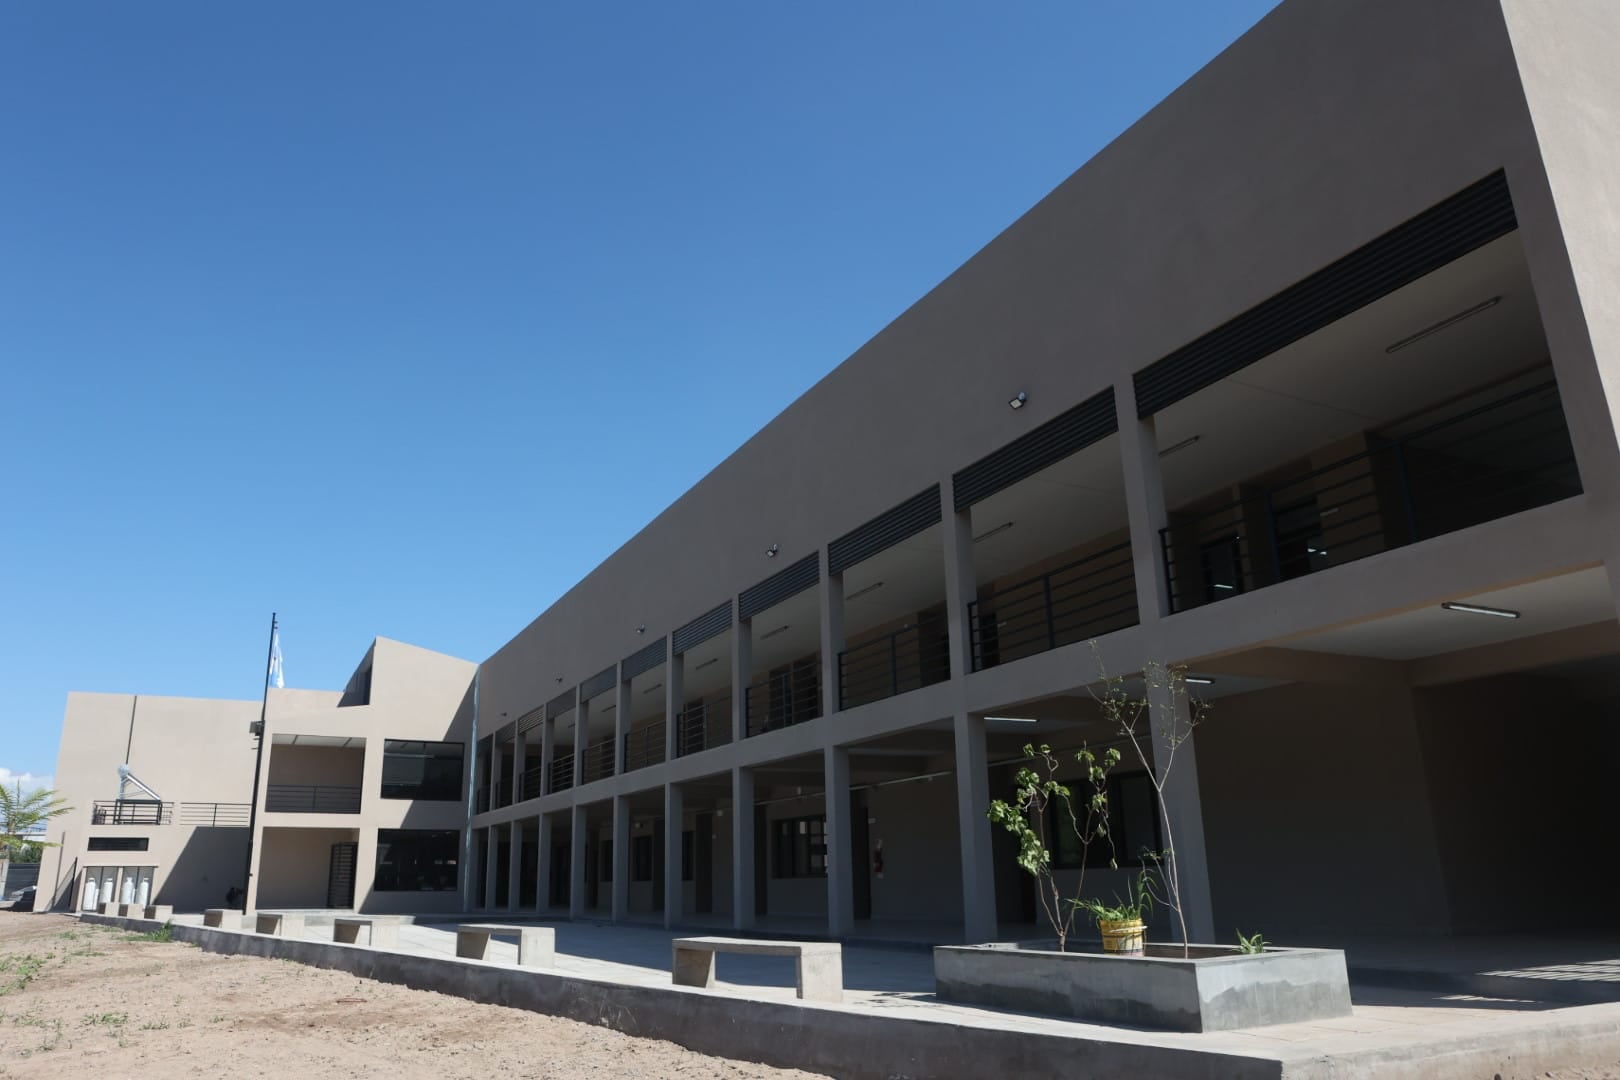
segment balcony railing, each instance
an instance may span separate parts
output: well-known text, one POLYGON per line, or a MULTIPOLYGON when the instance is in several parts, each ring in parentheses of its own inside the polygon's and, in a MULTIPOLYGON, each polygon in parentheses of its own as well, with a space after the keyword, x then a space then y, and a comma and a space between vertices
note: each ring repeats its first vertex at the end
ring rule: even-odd
POLYGON ((266 788, 265 812, 284 813, 359 813, 361 806, 361 788, 356 786, 300 785, 272 785, 266 788))
POLYGON ((615 758, 613 737, 609 737, 586 747, 582 761, 582 779, 587 783, 614 775, 615 758))
POLYGON ((820 667, 819 659, 795 664, 792 669, 775 672, 766 679, 749 685, 746 698, 745 729, 750 738, 764 732, 813 720, 821 715, 820 667))
POLYGON ((179 805, 177 819, 179 824, 198 827, 247 827, 250 823, 251 806, 247 803, 200 803, 186 802, 179 805))
POLYGON ((520 776, 518 800, 524 801, 540 797, 544 792, 543 782, 544 776, 544 769, 542 765, 537 764, 525 770, 520 776))
POLYGON ((665 760, 665 736, 666 726, 664 720, 658 719, 640 728, 634 729, 624 735, 624 771, 629 771, 660 763, 665 760))
POLYGON ((491 808, 491 793, 489 787, 479 787, 475 794, 475 813, 483 813, 488 812, 491 808))
POLYGON ((1580 494, 1581 486, 1555 383, 1547 381, 1446 419, 1282 483, 1253 490, 1219 508, 1173 523, 1161 533, 1162 551, 1173 611, 1185 610, 1580 494))
POLYGON ((174 803, 154 800, 103 800, 93 802, 92 815, 92 825, 167 825, 173 822, 174 803))
POLYGON ((1139 619, 1132 554, 1128 542, 1115 545, 1042 574, 995 591, 968 604, 973 667, 975 671, 1078 642, 1135 624, 1139 619))
POLYGON ((705 698, 700 702, 690 704, 677 716, 677 754, 686 756, 729 743, 731 739, 731 694, 727 692, 705 698))
POLYGON ((936 614, 921 618, 892 633, 847 649, 839 655, 840 696, 841 708, 851 708, 950 679, 948 630, 944 616, 936 614))
POLYGON ((550 764, 549 775, 548 793, 554 793, 574 787, 574 771, 575 755, 572 751, 564 753, 555 753, 550 764))
POLYGON ((497 780, 494 786, 494 808, 503 808, 512 804, 514 795, 512 783, 507 774, 503 772, 501 779, 497 780))

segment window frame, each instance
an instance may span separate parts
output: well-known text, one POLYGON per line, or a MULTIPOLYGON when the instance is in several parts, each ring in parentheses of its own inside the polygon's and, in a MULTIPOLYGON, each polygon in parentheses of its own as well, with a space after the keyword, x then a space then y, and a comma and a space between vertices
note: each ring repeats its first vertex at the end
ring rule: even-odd
POLYGON ((397 801, 443 802, 459 803, 465 795, 466 743, 462 741, 384 738, 383 743, 383 759, 379 798, 397 801), (391 758, 421 759, 426 760, 449 759, 450 755, 414 754, 391 747, 412 745, 426 747, 457 747, 454 795, 445 793, 450 790, 448 780, 431 786, 424 781, 417 782, 413 793, 399 793, 399 789, 407 783, 403 781, 393 781, 394 790, 390 791, 389 766, 391 758), (438 793, 422 794, 424 790, 438 793))
POLYGON ((459 890, 462 835, 459 829, 378 829, 376 833, 376 850, 373 863, 373 891, 395 893, 453 892, 459 890), (385 856, 396 857, 401 853, 399 836, 423 839, 430 837, 449 838, 447 850, 449 858, 436 857, 424 843, 419 852, 412 852, 418 881, 436 880, 439 884, 411 886, 406 885, 403 869, 407 864, 391 858, 385 863, 385 856), (437 870, 436 876, 430 876, 422 871, 425 866, 437 870), (385 877, 386 864, 393 876, 385 877))

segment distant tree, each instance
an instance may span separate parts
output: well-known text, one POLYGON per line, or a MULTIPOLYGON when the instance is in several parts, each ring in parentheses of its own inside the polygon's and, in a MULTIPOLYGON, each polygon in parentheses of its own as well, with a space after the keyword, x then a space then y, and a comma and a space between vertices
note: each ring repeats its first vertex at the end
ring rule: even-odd
POLYGON ((39 837, 38 832, 53 819, 73 809, 52 789, 36 789, 26 794, 22 793, 19 780, 11 791, 0 785, 0 856, 20 862, 38 861, 43 848, 57 846, 39 837))

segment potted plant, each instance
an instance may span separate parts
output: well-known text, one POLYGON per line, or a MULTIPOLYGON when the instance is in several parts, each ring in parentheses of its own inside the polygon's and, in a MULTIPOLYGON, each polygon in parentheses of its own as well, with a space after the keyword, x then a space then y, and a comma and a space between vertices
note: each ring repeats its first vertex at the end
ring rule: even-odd
POLYGON ((1152 896, 1144 869, 1136 881, 1128 885, 1126 898, 1119 898, 1116 894, 1114 904, 1095 899, 1078 899, 1071 901, 1074 907, 1087 913, 1095 920, 1101 937, 1104 951, 1124 955, 1141 955, 1145 949, 1145 919, 1152 909, 1152 896))

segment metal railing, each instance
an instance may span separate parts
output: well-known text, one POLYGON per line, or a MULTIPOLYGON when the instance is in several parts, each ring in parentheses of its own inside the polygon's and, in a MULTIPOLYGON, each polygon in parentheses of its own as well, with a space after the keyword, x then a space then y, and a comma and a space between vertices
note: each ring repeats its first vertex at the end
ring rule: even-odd
POLYGON ((943 614, 931 614, 894 632, 852 647, 839 654, 840 707, 845 709, 872 702, 947 680, 950 676, 949 642, 947 624, 943 614))
POLYGON ((1546 381, 1270 487, 1258 487, 1225 505, 1172 524, 1161 532, 1162 555, 1173 610, 1181 611, 1580 494, 1581 486, 1555 383, 1546 381))
POLYGON ((677 755, 686 756, 729 743, 731 739, 731 693, 723 692, 687 705, 677 716, 677 755))
POLYGON ((508 774, 503 771, 502 777, 494 784, 494 808, 503 808, 512 804, 514 795, 513 786, 508 774))
POLYGON ((745 702, 745 732, 751 737, 764 732, 805 722, 818 718, 822 710, 820 681, 821 671, 818 657, 814 662, 794 666, 792 671, 779 672, 749 686, 745 702))
POLYGON ((610 737, 586 746, 582 760, 582 780, 587 783, 605 778, 613 775, 615 766, 614 739, 610 737))
POLYGON ((664 719, 658 719, 640 728, 634 729, 624 735, 623 761, 625 772, 661 763, 665 760, 665 735, 666 727, 664 719))
POLYGON ((1094 553, 1037 576, 997 590, 968 604, 973 671, 1089 639, 1138 623, 1139 618, 1132 553, 1128 541, 1094 553))
POLYGON ((546 792, 543 785, 544 775, 544 767, 538 764, 528 768, 520 775, 519 782, 518 801, 525 801, 539 797, 546 792))
POLYGON ((548 793, 553 793, 573 788, 575 776, 574 772, 575 754, 570 751, 563 753, 555 753, 550 764, 549 773, 548 793))
POLYGON ((247 827, 250 823, 250 803, 199 803, 187 802, 180 804, 177 819, 179 824, 201 827, 247 827))
POLYGON ((92 809, 92 825, 167 825, 172 823, 174 806, 173 802, 163 802, 156 800, 106 800, 94 801, 92 809))
POLYGON ((491 793, 489 787, 481 787, 476 790, 475 797, 475 813, 483 813, 488 812, 491 808, 491 793))
POLYGON ((272 785, 266 788, 265 812, 286 813, 359 813, 361 806, 361 787, 355 786, 302 785, 272 785))

